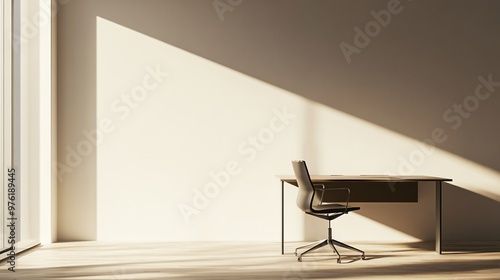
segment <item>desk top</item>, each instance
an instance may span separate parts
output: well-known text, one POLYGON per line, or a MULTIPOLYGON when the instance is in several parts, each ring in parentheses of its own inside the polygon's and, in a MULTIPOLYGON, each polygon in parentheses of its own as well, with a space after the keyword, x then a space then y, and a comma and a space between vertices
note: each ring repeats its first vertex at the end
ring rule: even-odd
MULTIPOLYGON (((361 182, 359 181, 372 182, 409 182, 432 181, 452 181, 452 179, 439 177, 427 176, 415 175, 401 176, 379 175, 310 175, 312 182, 348 181, 361 182)), ((294 175, 278 175, 277 177, 282 181, 289 183, 295 183, 296 179, 294 175)))

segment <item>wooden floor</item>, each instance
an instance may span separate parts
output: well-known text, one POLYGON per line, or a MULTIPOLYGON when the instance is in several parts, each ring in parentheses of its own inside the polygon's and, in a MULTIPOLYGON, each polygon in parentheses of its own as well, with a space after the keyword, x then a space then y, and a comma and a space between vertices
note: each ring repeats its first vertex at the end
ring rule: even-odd
POLYGON ((16 272, 7 271, 9 266, 4 260, 0 264, 0 279, 134 279, 235 279, 239 280, 250 279, 428 279, 500 279, 500 242, 447 245, 447 252, 440 256, 432 250, 433 243, 401 244, 374 244, 365 243, 350 244, 366 251, 367 259, 362 261, 352 253, 343 251, 347 256, 337 265, 335 255, 325 249, 304 258, 304 262, 298 262, 292 250, 302 243, 287 243, 286 255, 280 255, 280 243, 175 243, 115 244, 95 242, 76 242, 74 243, 58 243, 36 248, 17 256, 16 272))

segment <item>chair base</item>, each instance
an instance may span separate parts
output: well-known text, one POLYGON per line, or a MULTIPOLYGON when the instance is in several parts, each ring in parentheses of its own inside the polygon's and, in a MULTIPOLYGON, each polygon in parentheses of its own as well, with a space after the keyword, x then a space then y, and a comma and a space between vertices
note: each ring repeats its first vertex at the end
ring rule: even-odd
POLYGON ((326 239, 307 244, 296 248, 295 251, 295 255, 298 256, 298 261, 302 263, 302 256, 313 251, 325 246, 329 245, 338 256, 337 263, 341 263, 341 256, 337 249, 336 249, 335 245, 351 250, 356 251, 362 254, 361 257, 362 260, 365 260, 365 252, 356 248, 336 240, 332 238, 332 231, 330 227, 328 230, 328 238, 326 239), (307 247, 312 247, 298 255, 297 250, 302 248, 306 248, 307 247))

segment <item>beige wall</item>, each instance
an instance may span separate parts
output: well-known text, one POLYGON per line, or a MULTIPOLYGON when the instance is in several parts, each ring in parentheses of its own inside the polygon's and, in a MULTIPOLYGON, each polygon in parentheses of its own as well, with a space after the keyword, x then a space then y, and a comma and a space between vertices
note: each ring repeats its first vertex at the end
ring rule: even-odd
MULTIPOLYGON (((497 144, 500 136, 494 122, 500 115, 499 86, 482 86, 481 77, 499 80, 497 1, 484 1, 481 6, 471 1, 401 1, 234 1, 224 13, 215 9, 212 1, 108 1, 74 0, 60 6, 58 21, 58 155, 60 181, 58 191, 58 240, 278 240, 280 228, 279 184, 274 175, 291 173, 290 159, 306 158, 313 173, 340 174, 426 174, 454 178, 454 183, 444 187, 444 238, 457 240, 498 239, 500 226, 494 214, 500 210, 500 180, 497 144), (355 28, 368 26, 374 33, 363 42, 355 28), (355 52, 347 59, 340 46, 347 45, 355 52), (375 24, 374 17, 390 16, 382 26, 375 24), (437 148, 418 144, 425 139, 433 139, 437 148), (94 145, 92 134, 96 129, 101 136, 94 145), (192 215, 182 214, 179 208, 192 210, 192 215), (283 110, 294 116, 283 120, 283 110), (455 111, 464 102, 466 112, 455 111), (210 192, 202 199, 198 191, 210 192)), ((338 221, 337 237, 346 240, 433 240, 433 193, 431 185, 421 185, 418 204, 361 204, 362 210, 338 221)), ((294 205, 295 189, 287 190, 288 238, 297 240, 318 238, 324 234, 324 223, 304 218, 294 205)))

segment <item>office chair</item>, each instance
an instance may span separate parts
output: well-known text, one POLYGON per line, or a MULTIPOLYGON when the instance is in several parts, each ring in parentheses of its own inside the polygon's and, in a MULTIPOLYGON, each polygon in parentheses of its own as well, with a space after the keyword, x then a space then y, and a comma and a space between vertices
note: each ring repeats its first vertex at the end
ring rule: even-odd
POLYGON ((362 254, 361 259, 365 260, 365 253, 358 249, 338 241, 332 238, 332 234, 331 221, 339 217, 352 211, 360 210, 360 207, 349 206, 350 189, 346 188, 329 188, 322 184, 312 184, 308 170, 305 161, 301 160, 296 161, 292 161, 294 171, 299 188, 296 202, 298 207, 307 214, 323 219, 328 220, 328 235, 327 239, 318 241, 296 248, 295 255, 298 256, 298 261, 301 262, 304 255, 308 253, 324 246, 329 245, 338 256, 337 263, 341 263, 341 256, 335 245, 359 252, 362 254), (323 199, 325 191, 340 191, 338 190, 346 192, 347 196, 345 204, 341 204, 323 203, 323 199), (307 247, 312 247, 298 255, 297 250, 307 247), (319 203, 317 203, 317 190, 321 194, 319 203))

